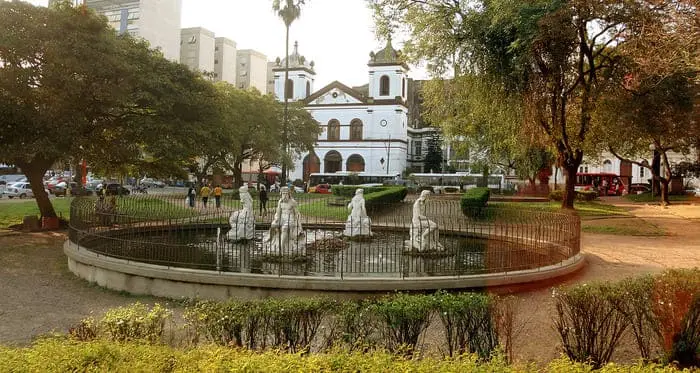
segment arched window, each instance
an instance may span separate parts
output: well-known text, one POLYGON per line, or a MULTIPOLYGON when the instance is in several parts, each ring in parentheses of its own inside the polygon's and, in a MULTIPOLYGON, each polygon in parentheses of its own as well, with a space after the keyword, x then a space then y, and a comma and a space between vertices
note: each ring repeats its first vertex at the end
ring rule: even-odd
POLYGON ((306 84, 306 97, 310 96, 311 91, 310 82, 307 81, 306 84))
POLYGON ((604 159, 603 166, 604 172, 612 172, 612 163, 611 161, 606 159, 605 161, 604 159))
POLYGON ((288 79, 286 83, 285 90, 285 98, 289 99, 293 99, 294 84, 292 80, 290 79, 288 79))
POLYGON ((327 135, 327 139, 330 141, 338 141, 340 138, 340 124, 338 120, 334 119, 331 119, 328 124, 327 135))
POLYGON ((315 154, 311 153, 304 158, 303 163, 303 180, 305 181, 309 180, 310 173, 320 173, 320 160, 315 154))
POLYGON ((354 154, 349 157, 348 158, 346 164, 346 170, 352 172, 364 172, 365 170, 365 163, 364 159, 361 155, 355 154, 354 154))
POLYGON ((406 79, 404 79, 406 78, 402 79, 402 96, 405 97, 406 97, 406 79))
POLYGON ((361 120, 359 119, 353 119, 350 124, 350 140, 358 141, 363 139, 362 138, 363 124, 361 120))
POLYGON ((382 96, 388 96, 390 92, 390 87, 389 85, 390 81, 388 76, 387 75, 383 75, 380 79, 380 91, 379 95, 382 96))
POLYGON ((342 157, 339 152, 332 150, 325 154, 324 160, 324 173, 331 173, 339 171, 342 171, 342 157))

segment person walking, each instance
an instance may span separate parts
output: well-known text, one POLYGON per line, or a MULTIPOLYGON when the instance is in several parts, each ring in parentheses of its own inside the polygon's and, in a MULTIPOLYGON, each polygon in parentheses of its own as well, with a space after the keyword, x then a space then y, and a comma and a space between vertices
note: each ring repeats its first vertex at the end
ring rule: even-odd
POLYGON ((187 201, 189 205, 189 207, 194 208, 195 206, 196 195, 196 191, 194 187, 191 185, 188 190, 187 195, 187 201))
POLYGON ((266 205, 268 200, 268 194, 265 185, 260 185, 259 197, 260 203, 260 215, 264 217, 263 210, 266 215, 267 211, 266 205))
POLYGON ((213 191, 216 205, 216 207, 218 210, 221 206, 222 188, 218 184, 214 189, 213 191))
POLYGON ((202 199, 203 206, 206 210, 208 200, 211 193, 211 190, 208 185, 205 184, 200 190, 200 195, 202 199))

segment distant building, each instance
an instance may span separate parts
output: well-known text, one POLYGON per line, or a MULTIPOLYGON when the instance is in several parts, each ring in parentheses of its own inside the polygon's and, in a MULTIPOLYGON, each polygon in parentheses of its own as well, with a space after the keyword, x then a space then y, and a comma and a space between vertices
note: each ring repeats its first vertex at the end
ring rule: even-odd
POLYGON ((186 28, 181 30, 181 39, 180 62, 194 70, 206 73, 215 74, 215 36, 213 32, 200 27, 186 28))
POLYGON ((225 81, 235 85, 236 79, 237 54, 235 41, 222 37, 218 37, 215 39, 214 62, 214 81, 225 81))
POLYGON ((152 48, 160 49, 166 58, 173 61, 180 61, 180 33, 182 0, 86 0, 86 5, 100 14, 106 16, 110 25, 116 30, 121 33, 127 32, 134 36, 142 38, 149 42, 152 48))
POLYGON ((265 95, 267 92, 267 74, 268 68, 266 55, 251 49, 237 50, 237 57, 238 63, 236 67, 237 75, 236 82, 236 86, 241 89, 247 89, 253 87, 265 95))

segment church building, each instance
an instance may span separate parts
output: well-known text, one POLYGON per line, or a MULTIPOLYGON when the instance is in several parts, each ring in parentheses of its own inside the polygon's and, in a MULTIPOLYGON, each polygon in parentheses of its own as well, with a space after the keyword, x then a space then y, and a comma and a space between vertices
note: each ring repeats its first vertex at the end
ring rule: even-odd
MULTIPOLYGON (((273 69, 275 96, 282 102, 285 94, 290 102, 301 101, 322 128, 314 152, 302 155, 291 172, 289 178, 307 180, 310 173, 330 173, 340 171, 398 175, 411 165, 410 145, 412 140, 409 129, 409 90, 408 65, 403 61, 400 51, 393 49, 390 38, 382 50, 370 53, 368 65, 368 84, 360 87, 350 87, 335 81, 314 92, 314 63, 298 53, 298 42, 289 56, 289 79, 284 83, 286 61, 278 59, 273 69)), ((417 131, 419 136, 426 131, 417 131)))

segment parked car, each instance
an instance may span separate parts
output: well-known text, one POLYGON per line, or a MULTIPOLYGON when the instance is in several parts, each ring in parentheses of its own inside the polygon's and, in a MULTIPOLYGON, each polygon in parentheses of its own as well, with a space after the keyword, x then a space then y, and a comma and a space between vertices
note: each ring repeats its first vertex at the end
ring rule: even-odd
POLYGON ((18 182, 8 185, 3 193, 6 196, 11 199, 17 197, 21 199, 26 198, 34 198, 33 192, 29 183, 27 182, 18 182))
POLYGON ((648 184, 638 183, 634 183, 629 185, 629 194, 641 194, 651 192, 651 188, 648 184))
POLYGON ((329 184, 319 184, 317 185, 309 188, 309 193, 330 194, 331 194, 331 185, 329 184))
POLYGON ((102 186, 105 190, 105 195, 111 196, 112 195, 128 195, 130 194, 130 190, 118 183, 109 183, 105 185, 102 186))
POLYGON ((167 185, 161 181, 158 181, 151 178, 145 178, 140 181, 140 185, 150 188, 153 187, 163 188, 167 185))

